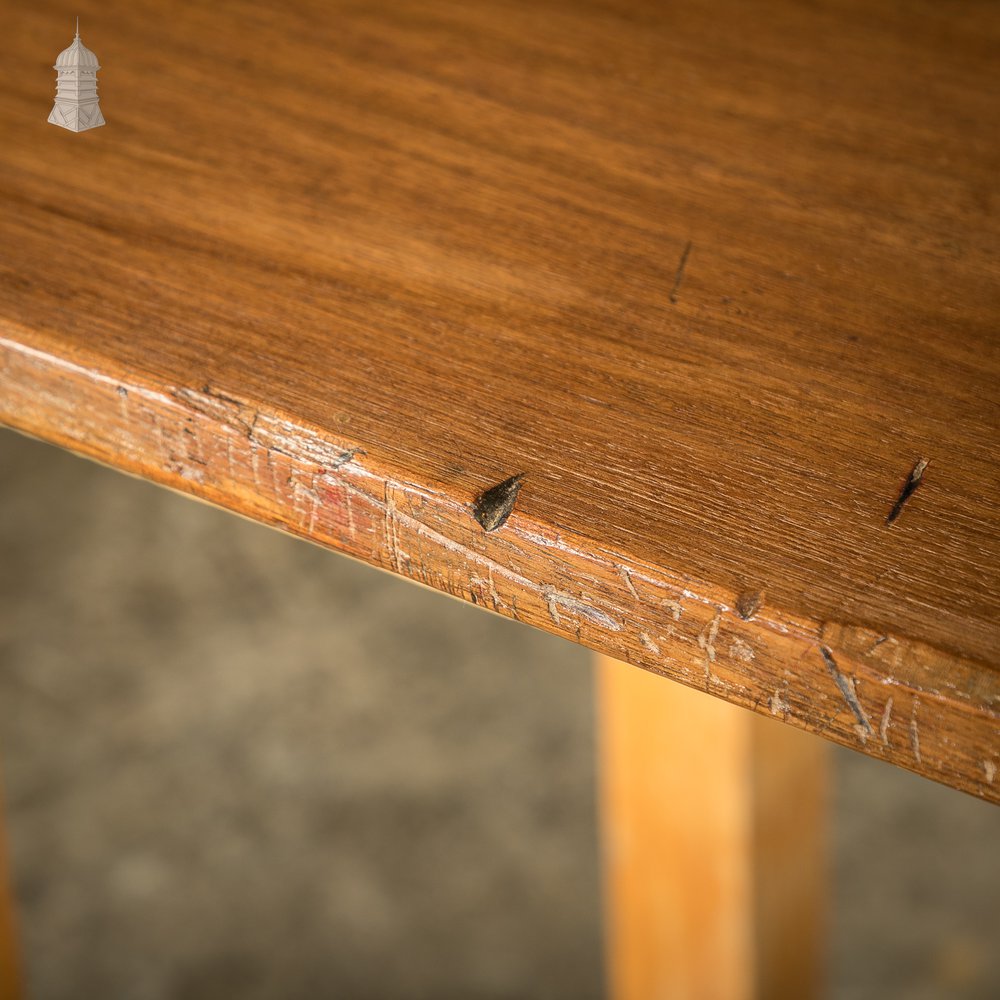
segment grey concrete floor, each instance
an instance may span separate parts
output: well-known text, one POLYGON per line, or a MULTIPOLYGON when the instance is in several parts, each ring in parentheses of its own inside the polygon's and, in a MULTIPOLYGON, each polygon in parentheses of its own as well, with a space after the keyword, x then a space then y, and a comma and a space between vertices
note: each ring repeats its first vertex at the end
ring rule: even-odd
MULTIPOLYGON (((595 821, 592 677, 585 650, 9 432, 0 432, 0 733, 8 831, 32 998, 244 999, 307 998, 584 998, 601 996, 600 909, 595 821)), ((836 751, 829 996, 840 998, 1000 997, 1000 809, 846 751, 836 751)))

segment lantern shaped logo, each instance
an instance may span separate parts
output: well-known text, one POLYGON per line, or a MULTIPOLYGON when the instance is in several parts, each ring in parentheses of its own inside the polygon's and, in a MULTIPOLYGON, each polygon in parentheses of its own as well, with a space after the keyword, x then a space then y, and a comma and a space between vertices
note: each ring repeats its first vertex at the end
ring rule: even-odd
POLYGON ((96 55, 84 46, 79 35, 79 20, 73 43, 58 55, 54 68, 57 72, 57 94, 48 122, 73 131, 78 132, 104 125, 105 121, 99 106, 96 75, 100 67, 96 55))

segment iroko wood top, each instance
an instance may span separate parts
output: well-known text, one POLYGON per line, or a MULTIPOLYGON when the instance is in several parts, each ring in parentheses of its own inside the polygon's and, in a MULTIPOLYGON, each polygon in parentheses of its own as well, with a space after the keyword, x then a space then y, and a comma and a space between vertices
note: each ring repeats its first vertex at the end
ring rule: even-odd
POLYGON ((987 798, 1000 799, 997 387, 1000 370, 1000 129, 1000 8, 991 3, 943 6, 936 3, 530 0, 174 4, 147 0, 72 6, 41 0, 5 11, 0 86, 0 416, 8 425, 200 497, 987 798), (48 124, 56 54, 70 42, 77 12, 84 43, 98 54, 104 127, 77 135, 48 124), (887 523, 912 474, 910 495, 887 523))

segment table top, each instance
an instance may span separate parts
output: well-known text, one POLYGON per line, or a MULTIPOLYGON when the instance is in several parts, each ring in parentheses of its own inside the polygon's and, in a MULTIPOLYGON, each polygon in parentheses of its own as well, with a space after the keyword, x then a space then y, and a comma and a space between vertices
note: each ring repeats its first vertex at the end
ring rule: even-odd
POLYGON ((390 4, 224 1, 207 7, 113 0, 81 15, 80 36, 101 62, 98 84, 106 126, 76 134, 45 122, 55 93, 52 65, 74 30, 61 5, 45 0, 6 13, 0 93, 0 417, 8 425, 262 521, 978 795, 1000 801, 997 387, 1000 373, 999 10, 993 5, 691 2, 399 0, 390 4))

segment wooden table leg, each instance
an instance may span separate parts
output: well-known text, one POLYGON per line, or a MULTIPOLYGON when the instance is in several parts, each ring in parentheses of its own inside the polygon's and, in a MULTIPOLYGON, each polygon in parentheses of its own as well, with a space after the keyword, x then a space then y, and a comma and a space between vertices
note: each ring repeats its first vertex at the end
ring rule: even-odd
POLYGON ((825 901, 826 746, 821 740, 606 656, 598 659, 600 769, 608 981, 612 1000, 663 1000, 812 997, 820 993, 825 901))

